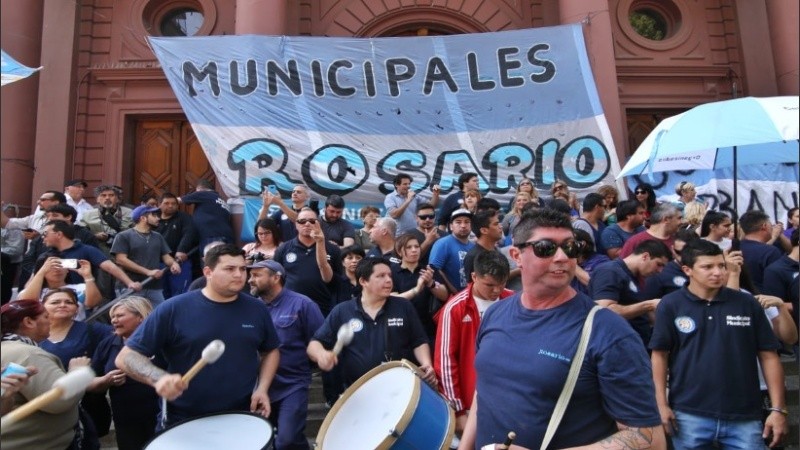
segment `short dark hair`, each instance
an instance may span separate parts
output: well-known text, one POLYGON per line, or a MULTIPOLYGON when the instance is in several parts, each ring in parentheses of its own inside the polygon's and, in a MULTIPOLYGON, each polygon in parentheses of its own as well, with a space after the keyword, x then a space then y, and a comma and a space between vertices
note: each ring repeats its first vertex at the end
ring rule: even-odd
POLYGON ((368 281, 371 276, 374 272, 375 266, 382 264, 388 266, 386 267, 391 267, 389 262, 382 258, 374 257, 369 257, 361 260, 358 264, 355 271, 355 276, 358 281, 362 280, 368 281))
POLYGON ((687 244, 695 240, 700 239, 695 230, 687 228, 684 228, 677 231, 672 239, 675 241, 679 240, 687 244))
POLYGON ((464 186, 467 182, 473 178, 477 178, 478 174, 474 172, 465 172, 459 176, 457 183, 459 190, 463 190, 464 186))
POLYGON ((800 228, 795 228, 792 232, 790 236, 790 243, 792 247, 794 247, 800 245, 800 228))
POLYGON ((215 188, 214 183, 207 179, 201 179, 197 181, 196 187, 198 188, 210 190, 214 190, 215 188))
POLYGON ((726 214, 718 211, 709 210, 711 211, 707 211, 701 223, 700 234, 701 237, 705 237, 709 235, 711 230, 711 225, 717 225, 721 224, 724 220, 730 217, 726 214))
POLYGON ((491 221, 498 213, 498 211, 493 209, 479 210, 472 218, 471 223, 472 230, 474 234, 478 237, 482 236, 481 228, 488 228, 491 221))
POLYGON ((159 204, 165 200, 166 199, 175 199, 177 202, 177 196, 174 194, 170 192, 165 192, 160 196, 159 200, 159 204))
POLYGON ((739 226, 745 234, 753 233, 759 229, 765 222, 769 222, 770 220, 769 216, 763 212, 755 210, 751 210, 743 214, 739 219, 739 226))
POLYGON ((70 223, 74 225, 77 215, 77 211, 71 206, 65 203, 60 203, 50 207, 45 211, 48 213, 55 213, 70 217, 70 223))
POLYGON ((716 244, 704 239, 699 239, 686 244, 681 253, 681 261, 684 266, 693 267, 699 256, 713 256, 722 255, 723 253, 722 249, 716 244))
POLYGON ((499 282, 507 281, 510 271, 510 266, 507 258, 497 251, 487 251, 477 254, 473 261, 473 272, 478 276, 490 276, 499 282))
POLYGON ((594 210, 598 206, 602 205, 605 200, 603 196, 597 193, 593 192, 588 194, 587 194, 583 201, 582 206, 584 212, 594 210))
POLYGON ((345 207, 345 202, 343 198, 337 194, 333 194, 326 198, 325 207, 330 206, 334 208, 340 209, 345 207))
POLYGON ((359 256, 364 259, 365 253, 364 249, 359 246, 355 244, 341 248, 340 255, 340 261, 344 261, 345 257, 354 254, 359 256))
POLYGON ((566 215, 570 216, 572 209, 569 204, 565 201, 561 199, 555 198, 557 199, 553 199, 547 204, 545 209, 550 209, 566 215))
POLYGON ((634 255, 640 255, 647 252, 651 258, 665 258, 672 261, 672 253, 669 247, 661 241, 656 239, 648 239, 635 246, 632 253, 634 255))
POLYGON ((62 192, 54 190, 48 190, 43 193, 48 194, 52 194, 55 200, 62 204, 66 204, 67 200, 65 194, 62 192))
POLYGON ((401 184, 403 180, 407 179, 411 182, 413 180, 410 174, 400 172, 393 179, 393 186, 397 186, 401 184))
POLYGON ((575 241, 579 243, 580 252, 579 256, 585 259, 589 258, 596 253, 595 250, 594 239, 593 235, 586 231, 582 229, 574 229, 575 241))
POLYGON ((75 240, 75 230, 73 225, 64 221, 60 220, 51 220, 46 223, 45 226, 52 226, 52 230, 57 232, 61 232, 64 236, 66 238, 70 240, 75 240))
POLYGON ((496 199, 488 197, 483 197, 478 200, 476 207, 476 211, 489 210, 501 211, 501 207, 499 203, 496 199))
POLYGON ((514 245, 519 245, 526 242, 537 228, 559 228, 573 231, 573 229, 569 215, 560 212, 549 208, 545 208, 524 213, 513 231, 513 239, 514 245))
POLYGON ((616 207, 616 213, 617 221, 620 222, 626 220, 631 216, 636 215, 638 209, 643 206, 637 201, 635 200, 625 200, 618 203, 616 207))
POLYGON ((219 262, 219 259, 223 256, 240 256, 244 258, 245 254, 243 250, 235 245, 226 243, 226 244, 216 246, 208 250, 204 257, 204 265, 212 269, 213 270, 219 262))
POLYGON ((419 240, 418 236, 412 233, 402 233, 395 241, 395 253, 402 256, 401 250, 407 245, 409 241, 414 240, 421 244, 420 240, 419 240))
POLYGON ((255 242, 258 242, 258 237, 257 233, 259 228, 263 228, 268 230, 272 233, 273 241, 274 245, 279 245, 282 241, 282 232, 279 226, 273 219, 269 218, 263 218, 265 219, 258 220, 254 226, 253 232, 254 234, 255 242))
POLYGON ((140 197, 140 201, 142 204, 147 203, 148 200, 153 199, 157 201, 158 201, 158 197, 157 196, 154 192, 147 192, 140 197))
POLYGON ((418 205, 417 210, 418 213, 421 210, 427 209, 431 209, 435 211, 436 208, 430 203, 429 202, 425 202, 418 205))

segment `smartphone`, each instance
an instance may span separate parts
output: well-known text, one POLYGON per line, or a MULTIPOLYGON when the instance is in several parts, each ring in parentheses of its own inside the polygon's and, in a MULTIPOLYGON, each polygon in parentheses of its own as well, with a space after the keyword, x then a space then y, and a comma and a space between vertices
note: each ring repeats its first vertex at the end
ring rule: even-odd
POLYGON ((60 261, 62 268, 69 269, 77 269, 78 267, 78 260, 76 259, 60 259, 60 261))
POLYGON ((268 185, 267 188, 272 195, 279 196, 280 194, 276 186, 272 184, 270 185, 268 185))

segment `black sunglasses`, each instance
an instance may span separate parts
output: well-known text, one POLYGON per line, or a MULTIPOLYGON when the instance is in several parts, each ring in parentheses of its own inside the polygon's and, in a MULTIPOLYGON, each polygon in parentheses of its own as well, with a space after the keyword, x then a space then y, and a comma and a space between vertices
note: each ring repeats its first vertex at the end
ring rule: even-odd
POLYGON ((566 240, 558 244, 554 241, 549 239, 542 239, 540 240, 515 244, 518 249, 523 250, 527 247, 531 247, 535 256, 542 258, 546 258, 553 257, 556 253, 558 248, 562 249, 568 258, 577 258, 583 245, 583 241, 578 241, 571 239, 566 240))
POLYGON ((643 190, 637 190, 636 189, 635 194, 639 195, 637 194, 644 194, 648 193, 647 191, 643 190))
POLYGON ((297 221, 296 222, 301 225, 303 225, 307 223, 309 223, 313 225, 317 223, 317 219, 312 219, 297 219, 297 221))
POLYGON ((435 218, 435 214, 420 214, 422 215, 418 215, 417 217, 422 220, 431 220, 435 218))

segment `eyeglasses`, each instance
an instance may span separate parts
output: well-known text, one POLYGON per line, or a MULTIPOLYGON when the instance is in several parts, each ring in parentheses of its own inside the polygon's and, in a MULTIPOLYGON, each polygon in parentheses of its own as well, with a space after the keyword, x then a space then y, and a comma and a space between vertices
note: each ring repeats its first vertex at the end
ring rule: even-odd
POLYGON ((636 190, 635 193, 637 195, 643 194, 647 194, 648 192, 644 190, 636 190))
POLYGON ((435 214, 420 214, 422 215, 418 215, 417 217, 422 220, 432 220, 435 218, 435 214))
POLYGON ((518 184, 521 185, 519 186, 526 185, 530 186, 533 185, 529 182, 522 182, 518 184))
POLYGON ((295 194, 304 194, 305 192, 306 191, 298 190, 294 190, 290 193, 295 194))
POLYGON ((312 225, 316 224, 317 223, 317 219, 297 219, 297 221, 296 222, 301 225, 304 225, 308 223, 312 225))
POLYGON ((565 240, 559 244, 549 239, 542 239, 540 240, 515 244, 515 246, 521 250, 523 250, 527 247, 531 247, 535 256, 542 258, 546 258, 553 257, 556 253, 559 247, 562 249, 568 258, 577 258, 580 251, 583 246, 583 242, 572 239, 565 240))
POLYGON ((255 233, 258 235, 256 236, 264 236, 272 234, 273 233, 269 230, 266 231, 260 232, 255 233))

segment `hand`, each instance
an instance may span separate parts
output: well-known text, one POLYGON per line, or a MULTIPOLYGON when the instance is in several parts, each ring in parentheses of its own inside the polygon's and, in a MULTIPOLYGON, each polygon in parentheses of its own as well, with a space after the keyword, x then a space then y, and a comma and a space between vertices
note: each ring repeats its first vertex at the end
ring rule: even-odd
POLYGON ((439 236, 438 231, 436 227, 433 227, 429 230, 422 231, 425 237, 424 241, 435 242, 438 238, 439 236))
POLYGON ((759 294, 755 296, 756 298, 764 309, 771 307, 779 307, 783 305, 784 301, 780 298, 775 296, 759 294))
POLYGON ((271 412, 271 404, 267 392, 257 390, 253 392, 251 398, 250 411, 254 413, 260 413, 263 417, 268 418, 271 412))
POLYGON ((176 252, 175 256, 175 260, 179 262, 177 263, 181 263, 188 260, 188 254, 187 254, 183 252, 176 252))
POLYGON ((644 303, 647 311, 655 311, 661 299, 659 298, 657 299, 653 299, 647 300, 641 303, 644 303))
POLYGON ((91 264, 88 260, 82 259, 78 261, 80 266, 76 269, 70 269, 77 272, 84 279, 88 278, 92 278, 91 264))
POLYGON ((677 422, 673 410, 668 406, 659 406, 658 408, 661 419, 662 425, 666 434, 669 436, 671 436, 678 432, 677 422))
POLYGON ((412 200, 416 195, 416 192, 410 189, 409 188, 406 199, 408 201, 412 200))
POLYGON ((439 194, 441 190, 440 186, 437 184, 435 184, 431 186, 431 191, 435 194, 439 194))
POLYGON ((162 278, 164 272, 161 270, 157 269, 153 269, 153 270, 148 271, 147 275, 150 277, 154 279, 158 279, 162 278))
POLYGON ((28 382, 30 378, 38 372, 37 368, 33 366, 26 367, 28 373, 24 374, 18 373, 14 373, 3 377, 0 383, 2 386, 3 393, 2 398, 5 399, 12 397, 16 393, 20 391, 28 382))
POLYGON ((772 240, 777 239, 783 232, 783 225, 780 221, 772 226, 771 234, 772 238, 772 240))
POLYGON ((90 365, 91 361, 89 357, 80 357, 72 358, 69 362, 68 367, 68 371, 71 371, 81 367, 85 367, 90 365))
POLYGON ((338 358, 333 352, 327 351, 320 354, 316 362, 320 369, 326 372, 332 370, 334 366, 338 364, 338 358))
POLYGON ((173 274, 180 274, 181 272, 181 267, 179 262, 175 261, 174 261, 170 267, 170 272, 173 274))
POLYGON ((270 191, 266 190, 261 194, 263 207, 267 208, 272 204, 275 202, 276 198, 270 191))
POLYGON ((187 388, 187 384, 183 382, 182 378, 180 374, 168 374, 163 376, 155 383, 154 387, 158 395, 165 398, 169 401, 173 401, 183 393, 187 388))
POLYGON ((321 224, 319 220, 317 220, 317 221, 313 228, 311 232, 311 236, 315 241, 318 245, 324 243, 325 237, 323 232, 321 228, 321 224))
POLYGON ((729 250, 725 255, 726 267, 728 271, 732 274, 736 274, 740 273, 744 261, 743 256, 741 251, 737 251, 729 250))
POLYGON ((127 285, 127 288, 132 290, 136 292, 138 292, 142 290, 142 286, 141 283, 137 282, 132 282, 127 285))
POLYGON ((428 365, 424 365, 419 367, 419 374, 422 379, 431 386, 435 388, 438 384, 438 380, 437 380, 435 372, 432 366, 428 365))
POLYGON ((107 233, 103 232, 99 232, 94 234, 95 238, 99 241, 97 242, 106 242, 106 241, 108 238, 109 237, 107 233))
POLYGON ((48 257, 45 262, 42 266, 40 270, 41 274, 45 274, 49 271, 55 269, 62 269, 61 265, 60 258, 56 257, 48 257))
POLYGON ((109 372, 104 376, 105 380, 104 381, 107 385, 114 386, 119 386, 123 385, 126 381, 126 374, 122 370, 116 369, 109 372))
POLYGON ((39 234, 37 231, 33 230, 34 231, 23 231, 22 233, 25 239, 30 240, 32 240, 39 236, 39 234))
POLYGON ((762 437, 766 439, 772 434, 772 440, 769 445, 770 449, 780 443, 786 433, 786 417, 781 413, 773 410, 767 418, 766 418, 762 437))
POLYGON ((424 286, 429 288, 433 286, 433 279, 434 273, 433 269, 429 266, 421 270, 420 273, 417 287, 421 290, 424 286))

